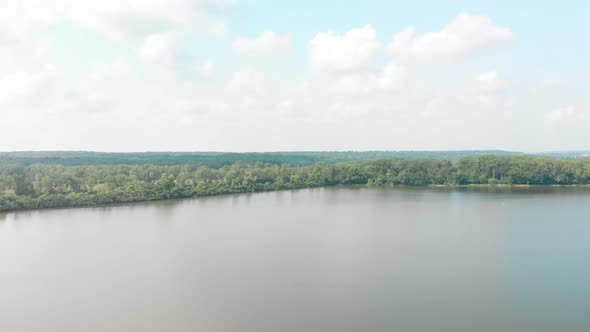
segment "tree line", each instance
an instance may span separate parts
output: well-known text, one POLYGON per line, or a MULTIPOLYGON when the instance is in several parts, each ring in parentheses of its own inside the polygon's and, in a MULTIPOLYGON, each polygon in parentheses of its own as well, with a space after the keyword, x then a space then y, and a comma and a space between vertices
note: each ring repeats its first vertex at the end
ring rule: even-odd
POLYGON ((71 166, 112 165, 143 165, 147 164, 160 165, 173 165, 190 164, 217 168, 231 165, 239 161, 245 163, 253 163, 258 162, 272 164, 286 164, 294 166, 310 166, 319 162, 336 163, 354 161, 371 161, 387 159, 442 159, 455 160, 470 156, 493 155, 524 155, 524 153, 504 151, 483 151, 472 150, 468 151, 335 151, 301 152, 230 153, 224 152, 153 152, 131 153, 117 153, 78 151, 38 151, 0 152, 0 163, 9 162, 26 165, 39 164, 47 164, 71 166))
POLYGON ((168 165, 95 165, 69 166, 50 164, 26 164, 11 162, 0 162, 0 211, 24 209, 87 206, 131 202, 193 197, 198 196, 339 185, 365 185, 378 186, 395 185, 418 186, 443 185, 501 184, 558 185, 590 185, 590 163, 577 160, 561 160, 543 157, 486 155, 452 160, 420 159, 393 159, 373 161, 355 161, 339 163, 320 162, 310 166, 266 163, 258 161, 239 161, 216 168, 192 164, 168 165))

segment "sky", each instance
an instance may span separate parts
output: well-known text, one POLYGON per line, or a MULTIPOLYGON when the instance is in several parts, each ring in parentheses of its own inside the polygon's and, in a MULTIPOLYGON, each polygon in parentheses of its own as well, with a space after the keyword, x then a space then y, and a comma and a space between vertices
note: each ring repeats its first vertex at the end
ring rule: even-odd
POLYGON ((590 149, 590 105, 587 88, 590 84, 590 45, 587 41, 589 1, 469 0, 361 1, 165 0, 0 0, 0 150, 187 151, 463 150, 498 149, 529 152, 590 149))

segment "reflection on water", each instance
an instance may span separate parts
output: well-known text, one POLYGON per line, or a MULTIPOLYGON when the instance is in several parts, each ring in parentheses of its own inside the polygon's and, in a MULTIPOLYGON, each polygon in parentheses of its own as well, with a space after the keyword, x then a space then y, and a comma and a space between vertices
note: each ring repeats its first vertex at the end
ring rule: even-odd
POLYGON ((35 211, 0 214, 0 331, 393 331, 590 331, 588 309, 590 270, 587 259, 590 248, 590 191, 584 189, 546 188, 520 188, 509 190, 430 188, 339 188, 332 188, 207 197, 198 199, 144 203, 109 207, 35 211))

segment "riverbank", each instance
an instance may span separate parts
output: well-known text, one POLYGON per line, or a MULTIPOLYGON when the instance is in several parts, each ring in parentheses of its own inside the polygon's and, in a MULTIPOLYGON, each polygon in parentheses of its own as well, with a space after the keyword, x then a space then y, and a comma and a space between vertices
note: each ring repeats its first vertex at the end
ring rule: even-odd
MULTIPOLYGON (((167 198, 153 198, 130 200, 125 200, 106 202, 101 203, 99 199, 77 200, 66 197, 56 197, 53 206, 44 206, 24 207, 8 209, 0 209, 0 213, 53 209, 83 208, 96 207, 104 207, 138 203, 165 201, 171 201, 205 197, 246 194, 306 189, 344 187, 382 189, 409 189, 416 190, 425 189, 458 190, 462 191, 469 190, 479 191, 484 190, 494 191, 497 190, 503 191, 516 190, 542 191, 558 189, 571 190, 581 189, 590 191, 590 185, 539 185, 517 184, 513 185, 503 184, 493 184, 443 185, 418 186, 398 185, 364 185, 360 184, 354 185, 336 184, 334 185, 314 186, 292 187, 288 187, 276 189, 265 189, 254 191, 232 191, 213 193, 203 193, 190 196, 183 196, 167 198), (55 204, 58 202, 63 202, 63 204, 55 204)), ((27 200, 33 199, 29 197, 21 198, 27 200)))
POLYGON ((590 162, 570 161, 534 157, 481 156, 452 160, 418 159, 414 160, 400 159, 338 163, 319 163, 309 166, 255 162, 251 163, 239 162, 218 168, 190 164, 174 165, 110 165, 68 166, 48 164, 23 165, 10 163, 0 163, 0 211, 92 206, 217 195, 224 194, 347 185, 430 187, 449 188, 515 188, 531 185, 590 185, 590 162))

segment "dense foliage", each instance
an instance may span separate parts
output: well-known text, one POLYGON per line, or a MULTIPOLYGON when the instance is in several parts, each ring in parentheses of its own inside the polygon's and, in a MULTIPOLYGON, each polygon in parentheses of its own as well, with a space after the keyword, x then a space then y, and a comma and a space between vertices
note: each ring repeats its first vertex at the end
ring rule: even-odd
POLYGON ((467 157, 458 160, 412 159, 394 159, 374 161, 357 161, 341 163, 320 162, 310 166, 297 166, 259 162, 237 162, 216 168, 193 164, 171 165, 100 165, 68 166, 49 164, 26 164, 10 162, 0 162, 0 210, 81 206, 88 206, 117 203, 190 197, 204 195, 325 186, 342 184, 423 186, 434 185, 505 184, 554 185, 581 185, 590 184, 590 162, 526 156, 488 156, 467 157))
POLYGON ((282 152, 260 153, 232 153, 210 152, 162 152, 130 153, 78 152, 70 151, 66 152, 48 151, 46 152, 0 152, 0 162, 11 162, 25 165, 38 164, 48 164, 72 166, 93 165, 143 165, 147 164, 162 165, 172 165, 189 164, 205 166, 216 168, 233 164, 239 161, 246 164, 259 163, 265 163, 281 165, 286 164, 294 166, 310 166, 320 162, 334 163, 352 161, 370 161, 395 158, 410 159, 443 159, 456 160, 467 156, 496 155, 521 155, 523 153, 503 151, 373 151, 357 152, 353 151, 323 152, 282 152))

